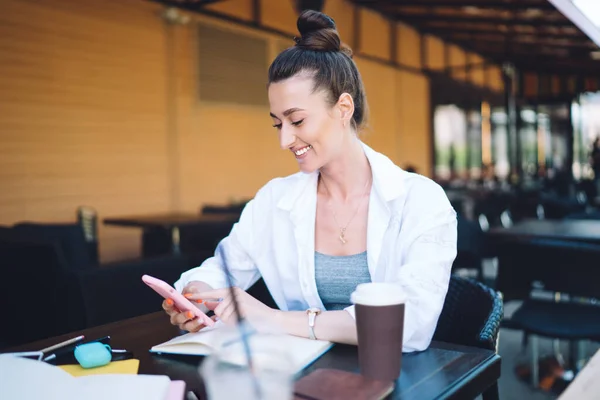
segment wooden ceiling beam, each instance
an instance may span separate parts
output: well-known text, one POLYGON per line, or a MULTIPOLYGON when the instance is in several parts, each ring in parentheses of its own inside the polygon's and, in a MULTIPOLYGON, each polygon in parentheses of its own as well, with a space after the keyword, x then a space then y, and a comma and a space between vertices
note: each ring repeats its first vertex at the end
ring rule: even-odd
POLYGON ((176 7, 185 8, 193 12, 195 8, 199 8, 209 4, 220 2, 225 0, 150 0, 170 6, 176 7))
POLYGON ((518 25, 535 26, 571 27, 572 24, 569 20, 562 18, 558 20, 553 20, 537 18, 525 18, 521 17, 501 18, 496 18, 472 16, 449 16, 437 14, 418 14, 418 15, 402 13, 396 13, 391 16, 398 21, 406 21, 413 24, 418 24, 436 21, 443 22, 461 24, 465 23, 480 24, 493 24, 514 26, 518 25))
POLYGON ((433 1, 417 0, 355 0, 354 3, 367 6, 374 6, 421 7, 457 8, 470 7, 476 7, 486 9, 499 9, 510 10, 514 9, 519 10, 531 9, 550 10, 555 10, 554 6, 545 0, 543 1, 530 2, 520 1, 513 3, 508 3, 501 1, 477 1, 471 0, 443 1, 437 0, 433 1))
MULTIPOLYGON (((440 34, 466 34, 476 36, 488 34, 499 34, 506 35, 508 32, 499 31, 498 29, 476 29, 460 27, 444 26, 425 24, 420 25, 424 31, 437 33, 440 34)), ((513 32, 515 36, 535 36, 535 35, 546 38, 578 40, 583 40, 587 41, 588 39, 585 35, 579 32, 577 34, 561 33, 550 32, 538 29, 534 31, 526 32, 515 31, 513 32)))
MULTIPOLYGON (((543 35, 514 35, 510 43, 528 45, 539 45, 553 47, 580 48, 585 48, 592 52, 596 47, 591 41, 582 41, 560 42, 546 39, 553 39, 543 35)), ((447 37, 456 40, 476 40, 479 42, 496 43, 508 41, 508 36, 492 32, 486 33, 481 33, 474 35, 466 33, 448 32, 447 37)))

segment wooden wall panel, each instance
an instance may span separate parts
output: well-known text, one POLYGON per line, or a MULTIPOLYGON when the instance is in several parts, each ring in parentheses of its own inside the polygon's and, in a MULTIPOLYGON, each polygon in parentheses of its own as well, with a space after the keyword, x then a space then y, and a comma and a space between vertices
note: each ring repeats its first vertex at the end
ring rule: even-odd
POLYGON ((432 172, 432 164, 431 143, 432 143, 429 87, 429 82, 426 77, 398 70, 396 79, 397 109, 397 141, 399 149, 399 157, 402 161, 401 167, 410 164, 415 166, 420 174, 431 176, 432 172))
MULTIPOLYGON (((95 207, 102 217, 126 213, 164 210, 169 207, 165 125, 166 106, 165 99, 165 38, 161 21, 156 16, 158 6, 133 0, 119 2, 41 1, 6 0, 0 17, 0 119, 0 224, 10 224, 23 220, 48 221, 75 221, 75 207, 85 204, 95 207)), ((107 229, 100 226, 101 253, 103 260, 137 255, 139 251, 139 232, 126 229, 107 229)))
POLYGON ((367 95, 369 107, 369 113, 365 129, 360 134, 361 139, 374 149, 383 153, 401 166, 403 161, 398 156, 397 132, 396 117, 398 107, 396 103, 397 99, 395 88, 395 80, 396 74, 394 70, 381 64, 370 61, 358 59, 357 65, 361 73, 367 95))
MULTIPOLYGON (((176 62, 177 66, 175 72, 180 79, 177 94, 178 157, 180 161, 181 209, 192 212, 197 212, 202 203, 223 203, 233 200, 253 197, 258 189, 276 176, 284 176, 297 171, 297 164, 291 152, 280 149, 277 132, 272 126, 268 105, 256 106, 246 106, 233 104, 202 102, 197 98, 198 78, 198 64, 203 61, 198 59, 196 50, 198 37, 194 25, 177 28, 176 62)), ((290 46, 293 42, 274 36, 229 25, 228 29, 240 35, 252 35, 263 40, 272 42, 271 46, 274 50, 286 44, 290 46)), ((212 23, 223 24, 203 17, 203 23, 212 23)), ((267 97, 267 87, 256 95, 267 97)), ((266 80, 267 73, 266 67, 264 72, 266 80)))
POLYGON ((444 42, 437 38, 433 36, 427 35, 426 38, 427 64, 430 69, 441 70, 444 68, 444 42))
POLYGON ((488 86, 493 90, 498 92, 502 92, 504 90, 504 86, 501 68, 497 66, 491 65, 488 68, 487 72, 489 79, 488 86))
POLYGON ((401 64, 421 69, 420 35, 416 30, 406 25, 399 23, 397 33, 398 38, 397 41, 397 48, 398 62, 401 64))
POLYGON ((381 15, 373 11, 366 9, 362 9, 360 12, 360 52, 386 60, 390 60, 390 21, 386 19, 381 15))
POLYGON ((261 23, 265 25, 279 30, 283 32, 289 32, 291 36, 295 36, 298 34, 296 26, 297 18, 298 16, 293 6, 293 1, 277 1, 261 0, 261 23))
POLYGON ((485 71, 487 67, 483 65, 484 59, 477 54, 472 53, 470 58, 470 62, 474 64, 473 68, 471 70, 470 78, 473 83, 479 86, 484 87, 488 85, 486 81, 485 71))
POLYGON ((356 7, 352 5, 346 0, 325 0, 324 12, 333 18, 335 22, 342 41, 352 48, 354 45, 353 41, 354 35, 354 25, 353 14, 356 7))

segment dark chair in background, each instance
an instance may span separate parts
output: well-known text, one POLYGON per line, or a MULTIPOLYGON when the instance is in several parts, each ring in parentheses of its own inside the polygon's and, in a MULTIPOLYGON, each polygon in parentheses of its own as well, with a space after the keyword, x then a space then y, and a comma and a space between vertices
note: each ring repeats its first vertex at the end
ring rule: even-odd
MULTIPOLYGON (((141 281, 142 274, 149 274, 172 284, 185 271, 194 266, 202 256, 197 253, 193 262, 185 255, 177 256, 169 254, 161 257, 105 264, 101 266, 95 265, 90 261, 84 234, 78 224, 45 226, 38 231, 36 224, 21 224, 12 228, 0 228, 0 300, 6 309, 10 310, 10 316, 0 333, 0 342, 5 346, 16 345, 155 311, 161 310, 161 298, 141 281)), ((206 258, 211 254, 207 252, 202 257, 206 258)))
POLYGON ((486 247, 485 245, 486 241, 485 235, 480 226, 477 222, 471 221, 458 214, 457 217, 457 256, 454 261, 452 269, 454 271, 461 269, 471 270, 476 272, 478 281, 483 279, 483 274, 482 265, 486 247))
POLYGON ((65 312, 66 302, 60 301, 61 295, 66 292, 66 286, 63 278, 63 267, 66 263, 59 245, 55 242, 43 241, 27 238, 9 229, 2 229, 0 236, 0 269, 2 276, 0 280, 0 298, 5 310, 5 316, 0 334, 0 341, 3 346, 9 346, 53 336, 69 331, 69 326, 65 312), (57 313, 59 306, 62 313, 57 313))
POLYGON ((589 299, 600 299, 600 289, 597 283, 600 277, 600 246, 592 244, 552 240, 533 240, 526 242, 510 243, 504 244, 510 248, 504 250, 499 257, 499 271, 497 281, 497 289, 505 294, 505 300, 523 300, 522 304, 508 321, 508 327, 523 330, 525 336, 530 338, 532 349, 531 380, 533 385, 537 386, 539 382, 538 360, 539 360, 537 336, 567 340, 571 343, 571 368, 577 372, 579 362, 582 358, 578 345, 580 341, 600 339, 600 307, 589 299), (544 299, 539 296, 533 297, 531 294, 534 289, 551 294, 550 299, 544 299))
MULTIPOLYGON (((142 282, 141 277, 146 274, 156 277, 172 285, 182 274, 193 266, 186 255, 166 255, 161 257, 137 260, 126 263, 117 263, 68 275, 69 298, 67 310, 69 310, 71 324, 86 327, 96 326, 161 310, 163 298, 142 282)), ((210 255, 206 253, 205 258, 210 255)))
POLYGON ((491 193, 476 201, 473 212, 475 217, 479 223, 482 230, 486 231, 491 228, 498 227, 510 227, 513 223, 513 219, 510 211, 515 197, 508 193, 491 193))
POLYGON ((92 255, 89 251, 88 242, 86 241, 84 232, 81 226, 75 223, 49 223, 21 222, 12 227, 13 232, 18 233, 21 238, 28 238, 37 241, 45 241, 56 242, 60 248, 64 257, 65 262, 69 269, 80 270, 92 268, 98 265, 98 258, 94 259, 92 255))
POLYGON ((587 206, 585 201, 576 198, 562 197, 546 194, 542 194, 540 200, 543 207, 544 208, 545 218, 558 220, 566 217, 571 214, 584 212, 587 206))
MULTIPOLYGON (((499 293, 477 281, 452 275, 444 304, 434 335, 433 340, 487 349, 497 351, 497 343, 500 324, 503 317, 503 302, 499 293)), ((498 386, 495 384, 483 393, 484 400, 499 398, 498 386)))
POLYGON ((545 210, 540 199, 540 194, 534 190, 530 192, 521 192, 516 197, 510 208, 510 213, 515 223, 526 219, 545 219, 545 210))

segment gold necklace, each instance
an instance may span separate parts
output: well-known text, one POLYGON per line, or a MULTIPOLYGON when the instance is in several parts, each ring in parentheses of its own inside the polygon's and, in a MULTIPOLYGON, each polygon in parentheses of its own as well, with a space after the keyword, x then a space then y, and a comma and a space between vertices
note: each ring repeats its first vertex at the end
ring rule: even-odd
POLYGON ((334 220, 340 231, 338 238, 344 246, 347 242, 345 235, 347 228, 351 222, 357 214, 366 196, 369 183, 372 180, 367 179, 365 186, 363 195, 358 205, 358 206, 349 220, 346 225, 342 227, 339 223, 337 219, 336 213, 331 204, 331 198, 331 194, 325 182, 321 176, 321 182, 322 182, 327 193, 330 197, 330 199, 327 206, 331 209, 334 220))

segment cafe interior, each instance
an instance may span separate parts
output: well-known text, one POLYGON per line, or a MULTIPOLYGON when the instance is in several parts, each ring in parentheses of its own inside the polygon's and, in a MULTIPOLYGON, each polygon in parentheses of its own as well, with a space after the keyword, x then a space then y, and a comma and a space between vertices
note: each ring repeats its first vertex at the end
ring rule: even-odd
MULTIPOLYGON (((298 14, 307 8, 322 11, 334 19, 342 41, 348 44, 364 81, 369 107, 368 122, 359 138, 403 169, 431 178, 443 188, 457 214, 458 243, 449 289, 433 340, 440 355, 404 356, 401 376, 391 397, 406 399, 453 398, 518 399, 591 398, 566 396, 591 365, 600 340, 600 291, 594 270, 600 263, 600 3, 592 0, 4 0, 0 1, 0 296, 6 313, 0 332, 0 352, 33 351, 81 331, 119 341, 119 323, 151 332, 150 317, 170 325, 162 313, 161 298, 139 279, 144 273, 173 284, 181 274, 212 256, 218 243, 228 235, 247 203, 268 180, 297 172, 297 163, 280 145, 270 119, 266 85, 268 67, 277 54, 294 44, 298 14)), ((195 388, 193 361, 158 361, 146 352, 158 339, 127 335, 143 373, 166 374, 195 388)), ((268 305, 275 305, 261 279, 248 291, 268 305)), ((339 359, 330 359, 322 365, 342 369, 339 359)))

